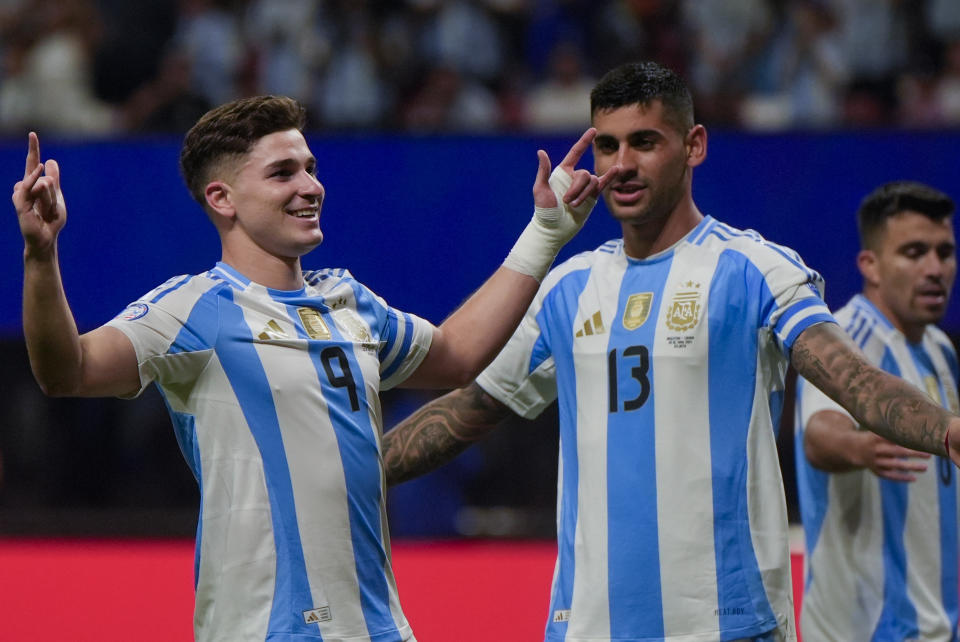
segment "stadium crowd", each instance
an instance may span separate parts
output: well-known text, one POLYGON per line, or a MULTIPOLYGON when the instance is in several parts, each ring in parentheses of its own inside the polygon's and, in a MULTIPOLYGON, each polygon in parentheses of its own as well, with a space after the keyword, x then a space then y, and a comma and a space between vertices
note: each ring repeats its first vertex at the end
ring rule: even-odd
POLYGON ((583 125, 590 87, 605 70, 628 59, 657 59, 690 79, 701 123, 759 131, 884 126, 935 128, 960 126, 960 3, 955 0, 179 0, 0 0, 0 134, 35 128, 53 135, 103 136, 147 132, 182 133, 205 109, 237 97, 262 93, 286 94, 309 106, 313 129, 443 132, 570 131, 583 125))

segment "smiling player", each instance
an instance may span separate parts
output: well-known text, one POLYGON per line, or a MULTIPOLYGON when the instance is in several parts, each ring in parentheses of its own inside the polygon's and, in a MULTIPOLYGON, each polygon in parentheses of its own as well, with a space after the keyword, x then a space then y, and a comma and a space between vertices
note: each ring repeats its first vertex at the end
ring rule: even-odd
POLYGON ((439 327, 391 307, 341 268, 303 272, 300 258, 321 243, 320 215, 325 191, 315 174, 316 162, 302 134, 304 109, 292 99, 268 96, 232 102, 206 113, 186 135, 180 161, 187 187, 215 225, 222 245, 222 259, 206 273, 174 277, 141 297, 108 324, 79 336, 60 278, 56 240, 67 219, 57 162, 40 162, 39 138, 30 133, 24 176, 14 187, 13 199, 24 240, 24 330, 34 376, 48 395, 133 397, 156 381, 168 406, 180 446, 201 487, 200 523, 197 536, 195 634, 197 641, 414 640, 398 601, 392 572, 382 484, 380 391, 394 386, 435 387, 466 384, 492 359, 518 323, 560 247, 577 232, 616 167, 601 179, 575 166, 592 141, 594 130, 588 130, 553 173, 542 150, 533 190, 536 213, 503 264, 484 285, 439 327))

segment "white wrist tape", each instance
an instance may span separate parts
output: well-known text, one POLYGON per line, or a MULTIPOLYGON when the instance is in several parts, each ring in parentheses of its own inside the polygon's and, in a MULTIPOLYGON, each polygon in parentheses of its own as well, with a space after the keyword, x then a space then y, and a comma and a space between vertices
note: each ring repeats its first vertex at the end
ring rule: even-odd
POLYGON ((563 196, 572 184, 572 178, 565 170, 558 168, 552 172, 548 182, 558 202, 558 206, 547 208, 535 207, 534 216, 520 236, 503 263, 505 267, 540 280, 546 275, 561 248, 580 230, 590 213, 596 202, 596 197, 590 197, 577 207, 573 207, 563 202, 563 196))

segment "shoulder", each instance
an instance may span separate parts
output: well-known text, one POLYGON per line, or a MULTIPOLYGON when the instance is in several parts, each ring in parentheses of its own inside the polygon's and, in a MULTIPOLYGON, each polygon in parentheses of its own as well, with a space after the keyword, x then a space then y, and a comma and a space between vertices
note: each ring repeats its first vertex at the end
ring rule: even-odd
POLYGON ((740 229, 719 221, 713 220, 699 233, 688 240, 688 244, 695 247, 701 247, 719 252, 732 251, 740 253, 752 261, 761 262, 786 262, 793 265, 802 266, 803 262, 799 254, 791 248, 768 240, 755 230, 749 229, 740 229))
POLYGON ((840 325, 857 345, 868 357, 873 363, 880 363, 887 351, 895 344, 904 342, 904 337, 863 295, 857 294, 845 305, 835 312, 835 317, 840 325))
POLYGON ((345 268, 325 268, 316 270, 303 271, 304 283, 313 295, 328 297, 349 293, 353 297, 362 292, 370 291, 345 268))
POLYGON ((315 270, 304 270, 302 274, 305 282, 311 285, 317 285, 325 283, 337 283, 343 281, 356 281, 347 268, 323 268, 315 270))
POLYGON ((136 310, 141 309, 145 310, 150 307, 169 309, 182 309, 192 307, 197 300, 212 292, 229 288, 230 284, 224 279, 210 272, 198 274, 185 274, 172 277, 145 293, 130 304, 124 314, 136 314, 136 310))
POLYGON ((927 325, 926 332, 931 339, 943 350, 955 356, 956 352, 954 345, 949 336, 941 329, 933 325, 927 325))
POLYGON ((612 239, 592 250, 584 251, 574 255, 551 269, 543 282, 543 288, 549 288, 558 283, 571 274, 590 270, 622 259, 623 253, 623 239, 612 239))

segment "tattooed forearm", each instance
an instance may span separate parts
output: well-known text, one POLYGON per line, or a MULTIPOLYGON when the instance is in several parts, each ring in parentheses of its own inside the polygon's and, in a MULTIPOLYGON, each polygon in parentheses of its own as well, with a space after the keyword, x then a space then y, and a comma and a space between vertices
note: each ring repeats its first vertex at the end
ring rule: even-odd
POLYGON ((881 435, 904 446, 937 454, 945 454, 944 440, 951 415, 922 392, 900 378, 885 372, 869 363, 841 329, 833 324, 819 324, 804 331, 793 345, 792 364, 801 375, 848 410, 860 423, 881 435))
POLYGON ((475 383, 465 388, 453 391, 424 406, 384 435, 382 445, 386 482, 390 485, 406 481, 430 471, 451 460, 489 432, 510 412, 507 408, 491 397, 475 383))

